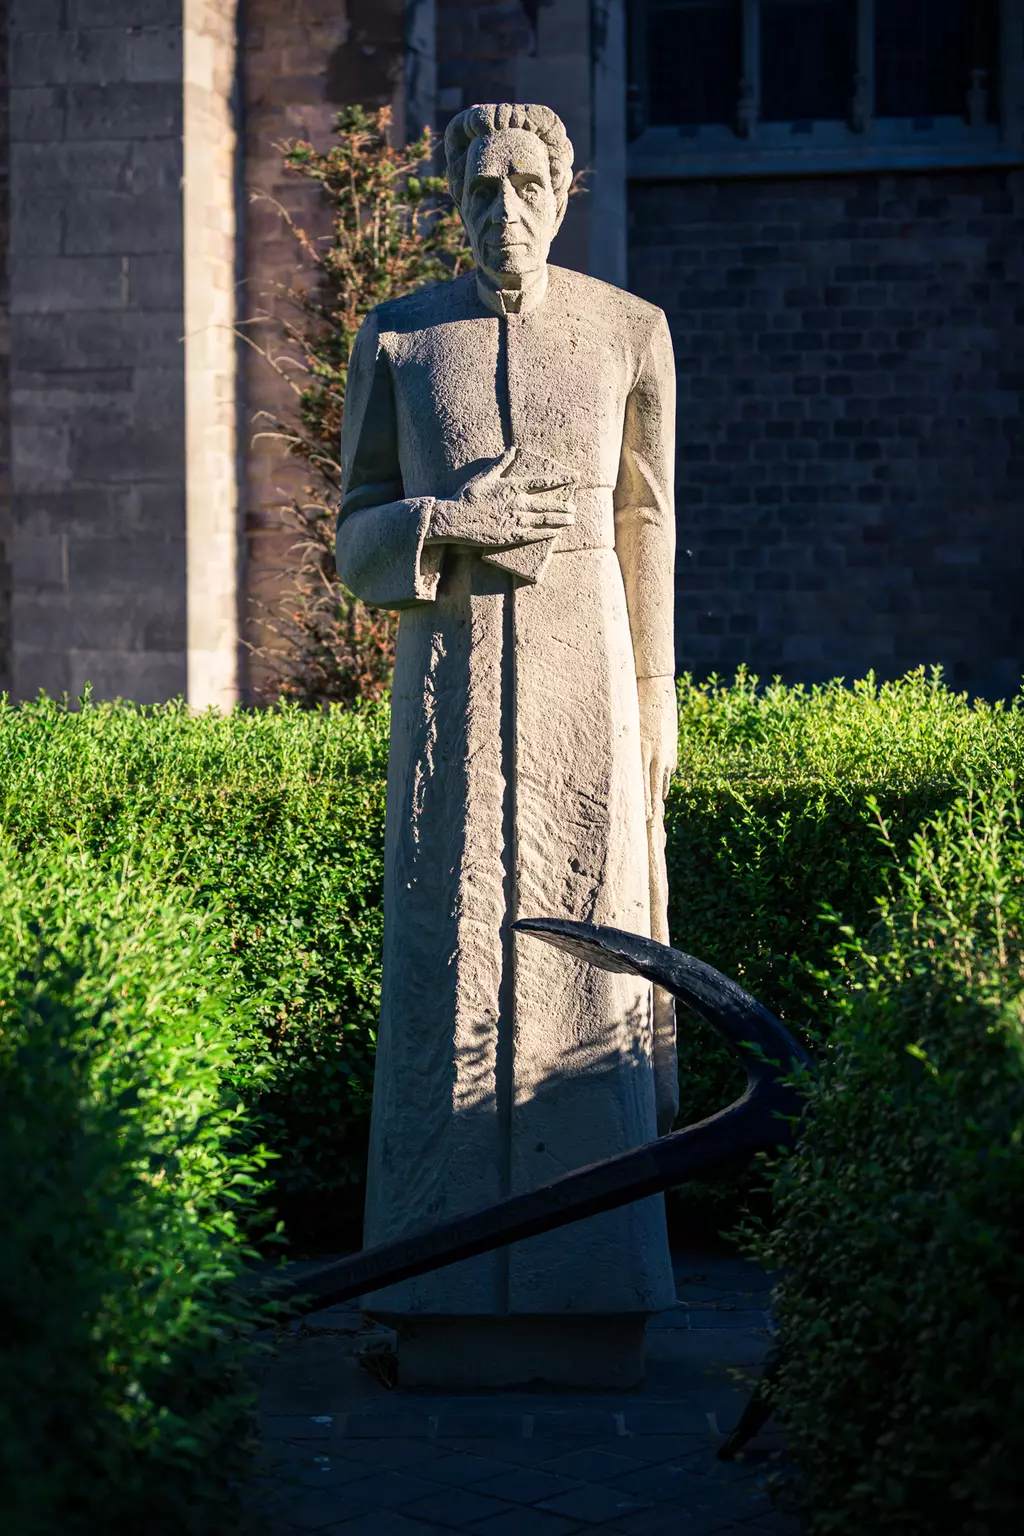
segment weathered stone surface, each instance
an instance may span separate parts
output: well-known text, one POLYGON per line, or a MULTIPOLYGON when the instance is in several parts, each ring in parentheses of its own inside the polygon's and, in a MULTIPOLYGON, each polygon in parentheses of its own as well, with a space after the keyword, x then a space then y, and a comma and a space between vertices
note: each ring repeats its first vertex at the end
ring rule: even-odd
MULTIPOLYGON (((673 1018, 661 1008, 653 1025, 649 985, 592 968, 508 930, 515 916, 569 916, 650 933, 664 931, 661 802, 675 754, 672 634, 674 369, 665 318, 653 305, 546 261, 567 196, 572 154, 559 120, 545 108, 492 107, 460 115, 448 130, 449 176, 478 261, 477 273, 380 307, 363 324, 349 371, 343 434, 344 491, 337 549, 339 574, 363 598, 402 610, 393 696, 385 889, 385 958, 365 1240, 377 1244, 649 1139, 672 1114, 675 1075, 673 1018)), ((392 1315, 619 1314, 655 1311, 672 1299, 662 1202, 649 1200, 376 1294, 374 1305, 392 1315)))

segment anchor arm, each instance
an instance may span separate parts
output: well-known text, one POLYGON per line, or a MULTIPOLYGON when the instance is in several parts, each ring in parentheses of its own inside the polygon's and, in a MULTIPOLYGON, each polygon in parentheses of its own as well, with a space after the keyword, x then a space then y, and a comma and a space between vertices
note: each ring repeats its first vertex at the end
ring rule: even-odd
POLYGON ((667 989, 715 1027, 747 1071, 747 1090, 733 1104, 703 1121, 474 1212, 465 1212, 436 1227, 322 1266, 296 1280, 273 1286, 278 1302, 300 1303, 308 1311, 354 1299, 366 1293, 634 1201, 791 1139, 787 1121, 800 1111, 800 1097, 785 1079, 792 1068, 809 1063, 809 1057, 778 1020, 735 983, 704 962, 637 935, 606 927, 553 919, 523 919, 514 925, 518 932, 531 934, 607 970, 637 974, 667 989))

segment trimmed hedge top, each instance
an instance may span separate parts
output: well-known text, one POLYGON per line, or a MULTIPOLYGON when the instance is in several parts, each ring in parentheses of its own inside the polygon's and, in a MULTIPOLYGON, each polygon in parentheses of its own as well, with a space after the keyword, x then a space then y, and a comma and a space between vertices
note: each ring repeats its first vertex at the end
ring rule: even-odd
MULTIPOLYGON (((827 973, 837 917, 859 928, 874 921, 877 898, 884 893, 893 855, 904 853, 921 824, 950 805, 966 781, 988 782, 1001 771, 1016 771, 1024 758, 1024 700, 992 705, 950 692, 936 668, 929 677, 921 668, 899 681, 878 685, 871 675, 847 688, 839 680, 813 687, 759 686, 759 679, 741 671, 730 686, 714 678, 698 685, 685 676, 680 684, 680 764, 667 805, 671 930, 674 944, 728 973, 810 1041, 827 1032, 830 1007, 827 973), (888 824, 891 847, 879 838, 879 817, 888 824)), ((680 1026, 681 1123, 724 1105, 740 1082, 735 1067, 710 1030, 691 1017, 680 1026)))
MULTIPOLYGON (((91 702, 74 711, 47 700, 15 708, 0 704, 0 844, 15 853, 68 838, 97 858, 116 861, 141 848, 163 861, 164 879, 196 900, 219 903, 221 962, 259 1030, 239 1043, 231 1077, 276 1153, 275 1182, 289 1219, 315 1214, 358 1230, 379 991, 384 796, 389 715, 387 704, 318 713, 296 709, 192 715, 180 704, 151 707, 91 702)), ((964 781, 1019 767, 1024 749, 1024 710, 968 700, 922 669, 897 682, 764 687, 742 670, 733 682, 680 680, 680 766, 666 807, 673 942, 735 977, 796 1028, 811 1036, 828 1027, 828 985, 822 978, 836 931, 827 907, 855 926, 871 921, 891 857, 877 832, 877 814, 885 817, 895 849, 904 851, 921 822, 948 806, 964 781)), ((703 1024, 685 1018, 680 1025, 681 1120, 690 1121, 726 1103, 737 1082, 733 1063, 703 1024)))

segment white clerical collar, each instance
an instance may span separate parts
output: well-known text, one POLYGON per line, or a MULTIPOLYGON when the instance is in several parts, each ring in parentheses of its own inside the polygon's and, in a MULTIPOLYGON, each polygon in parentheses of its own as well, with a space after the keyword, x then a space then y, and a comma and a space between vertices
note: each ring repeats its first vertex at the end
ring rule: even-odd
POLYGON ((526 315, 535 310, 545 297, 548 285, 548 271, 546 263, 536 274, 531 274, 528 282, 518 289, 499 289, 479 267, 476 272, 476 282, 478 294, 487 308, 500 316, 512 314, 526 315))

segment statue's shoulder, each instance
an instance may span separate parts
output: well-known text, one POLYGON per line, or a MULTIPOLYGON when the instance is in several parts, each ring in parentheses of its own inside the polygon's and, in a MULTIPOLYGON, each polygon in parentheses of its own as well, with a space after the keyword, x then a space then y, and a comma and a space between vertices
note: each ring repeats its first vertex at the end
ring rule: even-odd
POLYGON ((549 268, 549 281, 552 293, 556 295, 570 308, 588 318, 592 324, 620 331, 624 329, 637 340, 645 339, 666 320, 660 308, 625 290, 585 274, 551 264, 549 268))
POLYGON ((378 305, 370 313, 379 333, 408 333, 444 323, 462 312, 470 301, 472 291, 473 273, 468 273, 456 278, 427 286, 378 305))

